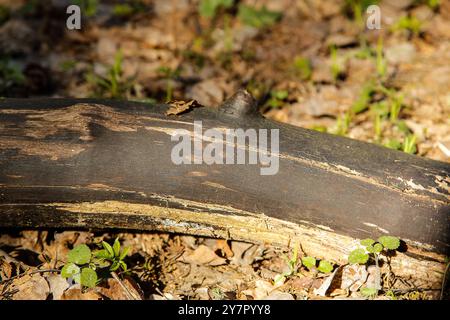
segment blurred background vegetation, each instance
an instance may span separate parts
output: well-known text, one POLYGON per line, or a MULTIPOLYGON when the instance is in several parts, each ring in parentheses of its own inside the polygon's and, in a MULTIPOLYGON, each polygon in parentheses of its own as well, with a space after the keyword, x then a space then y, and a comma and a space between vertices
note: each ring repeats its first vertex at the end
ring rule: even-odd
POLYGON ((304 127, 380 144, 388 147, 449 162, 450 128, 450 0, 339 0, 329 1, 307 0, 139 0, 122 1, 104 0, 58 0, 46 1, 0 0, 0 97, 92 97, 137 100, 149 103, 162 102, 174 99, 193 99, 208 107, 216 106, 237 89, 243 86, 257 98, 261 111, 266 117, 304 127), (77 3, 82 9, 82 30, 66 30, 66 7, 77 3), (366 27, 367 7, 377 4, 381 14, 381 30, 370 30, 366 27))

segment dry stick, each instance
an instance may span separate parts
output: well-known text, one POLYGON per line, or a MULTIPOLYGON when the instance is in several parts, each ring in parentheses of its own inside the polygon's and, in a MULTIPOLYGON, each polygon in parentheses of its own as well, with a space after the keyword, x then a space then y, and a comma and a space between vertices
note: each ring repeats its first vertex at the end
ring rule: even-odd
POLYGON ((112 277, 117 281, 124 291, 127 296, 128 299, 131 300, 143 300, 139 297, 138 297, 131 292, 122 282, 116 273, 117 272, 111 272, 112 277))

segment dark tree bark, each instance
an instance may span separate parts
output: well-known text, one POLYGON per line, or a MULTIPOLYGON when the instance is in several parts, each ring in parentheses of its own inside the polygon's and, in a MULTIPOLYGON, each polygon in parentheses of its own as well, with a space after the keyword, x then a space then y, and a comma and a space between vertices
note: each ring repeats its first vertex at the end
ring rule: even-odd
MULTIPOLYGON (((392 267, 395 273, 416 279, 424 286, 437 286, 442 279, 445 255, 449 254, 450 168, 448 164, 411 155, 366 143, 269 121, 257 113, 252 99, 244 92, 240 92, 218 109, 198 108, 166 117, 168 106, 118 101, 62 99, 28 100, 0 100, 0 227, 5 228, 75 228, 156 230, 268 243, 283 246, 300 243, 305 253, 343 263, 356 238, 374 238, 386 234, 397 236, 404 241, 402 252, 392 259, 392 267), (176 165, 171 161, 171 151, 177 143, 170 138, 177 129, 193 130, 194 120, 202 120, 204 128, 280 129, 279 172, 274 175, 260 175, 260 165, 208 165, 204 164, 176 165)), ((203 140, 203 148, 210 143, 203 140)))

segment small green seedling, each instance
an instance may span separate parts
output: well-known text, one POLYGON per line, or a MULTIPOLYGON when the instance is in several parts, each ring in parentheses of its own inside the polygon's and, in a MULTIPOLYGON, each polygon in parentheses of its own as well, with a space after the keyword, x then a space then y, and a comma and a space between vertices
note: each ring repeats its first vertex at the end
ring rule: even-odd
POLYGON ((410 134, 406 136, 403 143, 403 151, 410 154, 414 154, 417 152, 416 141, 417 137, 413 134, 410 134))
POLYGON ((233 6, 234 2, 234 0, 201 0, 199 3, 198 11, 201 16, 207 18, 211 18, 215 17, 220 8, 229 8, 233 6))
POLYGON ((347 111, 345 114, 341 115, 338 116, 336 124, 336 129, 334 130, 334 134, 345 136, 348 132, 349 127, 352 120, 352 115, 350 111, 347 111))
POLYGON ((64 266, 61 271, 61 276, 64 278, 71 278, 77 283, 89 288, 96 287, 98 279, 97 274, 95 270, 96 266, 92 262, 92 253, 89 247, 85 244, 81 244, 72 249, 68 254, 67 258, 67 262, 64 266))
POLYGON ((129 249, 128 247, 121 250, 121 246, 117 237, 114 242, 113 246, 104 241, 102 243, 103 249, 96 252, 95 257, 101 261, 106 263, 109 267, 109 271, 117 271, 120 267, 123 271, 127 271, 127 264, 123 261, 128 253, 129 249))
POLYGON ((277 22, 283 15, 279 12, 269 10, 264 6, 259 9, 246 5, 240 3, 238 10, 238 17, 243 24, 257 28, 269 27, 277 22))
POLYGON ((158 68, 158 70, 157 70, 167 82, 166 89, 166 101, 168 101, 172 100, 173 96, 173 82, 180 74, 180 69, 171 69, 173 68, 163 66, 163 67, 158 68))
POLYGON ((437 10, 439 8, 440 4, 440 0, 427 0, 426 2, 428 7, 433 10, 437 10))
POLYGON ((397 95, 392 95, 390 99, 390 120, 394 125, 398 120, 398 118, 400 113, 403 106, 403 95, 401 94, 395 94, 397 95))
POLYGON ((133 85, 132 79, 123 79, 123 69, 122 71, 123 56, 120 50, 115 56, 113 64, 109 68, 107 72, 106 76, 101 76, 96 74, 92 72, 86 75, 86 80, 93 85, 96 95, 101 97, 105 96, 111 98, 124 98, 127 92, 133 85))
POLYGON ((338 58, 338 53, 337 49, 335 45, 331 45, 330 48, 331 67, 331 71, 334 81, 337 81, 344 73, 344 69, 341 62, 338 58))
POLYGON ((420 34, 422 27, 422 22, 418 19, 416 17, 406 16, 402 16, 391 28, 392 31, 406 31, 410 34, 417 36, 420 34))
POLYGON ((85 244, 82 244, 75 247, 68 253, 67 260, 61 271, 61 276, 64 278, 70 278, 84 287, 92 288, 96 286, 99 281, 97 271, 100 269, 106 269, 113 273, 121 267, 123 271, 127 271, 127 264, 123 261, 128 252, 129 248, 125 248, 122 252, 118 238, 117 238, 112 246, 103 241, 102 243, 103 249, 92 253, 91 249, 85 244))
POLYGON ((0 95, 7 94, 10 89, 15 86, 24 84, 25 80, 25 76, 17 65, 13 64, 9 58, 0 58, 0 95))
POLYGON ((371 99, 372 96, 375 91, 375 86, 373 82, 369 82, 364 85, 364 86, 358 98, 355 103, 351 106, 351 112, 354 114, 358 114, 368 109, 371 99))
POLYGON ((88 17, 94 16, 97 12, 99 1, 97 0, 74 0, 73 3, 79 6, 82 10, 84 15, 85 15, 88 17))
POLYGON ((326 126, 317 124, 315 125, 314 125, 310 128, 313 130, 320 132, 328 132, 328 128, 326 126))
POLYGON ((373 258, 375 260, 375 264, 377 272, 375 283, 376 281, 375 287, 366 287, 362 288, 360 292, 364 296, 369 297, 373 297, 377 295, 379 290, 381 290, 381 279, 379 263, 380 254, 390 251, 398 249, 400 245, 400 241, 397 237, 389 236, 380 236, 377 241, 369 238, 361 240, 360 243, 364 248, 358 248, 349 253, 348 260, 349 264, 366 264, 369 260, 369 258, 373 258))
POLYGON ((288 91, 286 90, 272 90, 270 93, 270 98, 267 102, 267 105, 273 108, 277 108, 281 107, 284 103, 284 102, 288 97, 288 91))
POLYGON ((295 246, 294 249, 292 256, 288 259, 285 255, 284 258, 289 268, 289 271, 276 275, 274 279, 274 285, 279 286, 277 285, 282 285, 286 280, 286 278, 293 275, 297 272, 298 254, 298 246, 295 246))
POLYGON ((383 50, 383 39, 381 36, 378 40, 376 50, 376 67, 377 73, 380 78, 384 78, 386 74, 387 70, 387 63, 384 57, 383 50))
POLYGON ((316 270, 323 273, 329 273, 333 271, 333 265, 329 262, 325 260, 320 260, 318 266, 317 265, 317 261, 314 257, 308 256, 306 256, 302 258, 302 265, 306 267, 308 270, 313 271, 311 270, 316 270))
POLYGON ((303 80, 309 80, 312 74, 312 69, 311 62, 309 59, 299 56, 294 59, 294 65, 295 73, 303 80))

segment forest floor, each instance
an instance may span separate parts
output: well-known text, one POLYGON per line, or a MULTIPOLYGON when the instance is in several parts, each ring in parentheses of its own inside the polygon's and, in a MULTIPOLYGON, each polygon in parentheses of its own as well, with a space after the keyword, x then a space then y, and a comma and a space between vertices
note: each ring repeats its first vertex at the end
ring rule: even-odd
MULTIPOLYGON (((204 106, 215 107, 239 88, 244 87, 255 96, 264 116, 281 122, 370 142, 437 160, 450 162, 450 1, 360 1, 272 0, 214 1, 223 5, 214 10, 193 0, 135 0, 120 4, 116 1, 80 1, 90 6, 84 7, 81 31, 71 31, 66 28, 66 6, 69 1, 59 0, 48 1, 0 0, 0 97, 97 97, 136 100, 150 103, 194 99, 204 106), (365 27, 365 5, 378 2, 381 14, 381 29, 370 30, 365 27)), ((292 250, 248 243, 157 233, 111 233, 76 231, 33 231, 1 232, 0 237, 0 298, 8 299, 363 299, 360 288, 373 280, 374 270, 371 266, 341 265, 340 281, 326 285, 331 273, 304 266, 292 250), (67 260, 68 252, 77 245, 86 244, 95 249, 104 241, 112 244, 116 237, 130 250, 124 260, 128 271, 117 271, 116 277, 107 276, 94 288, 85 290, 61 277, 58 271, 67 260)), ((424 291, 409 280, 383 274, 383 289, 375 299, 437 299, 441 293, 439 289, 424 291)))

